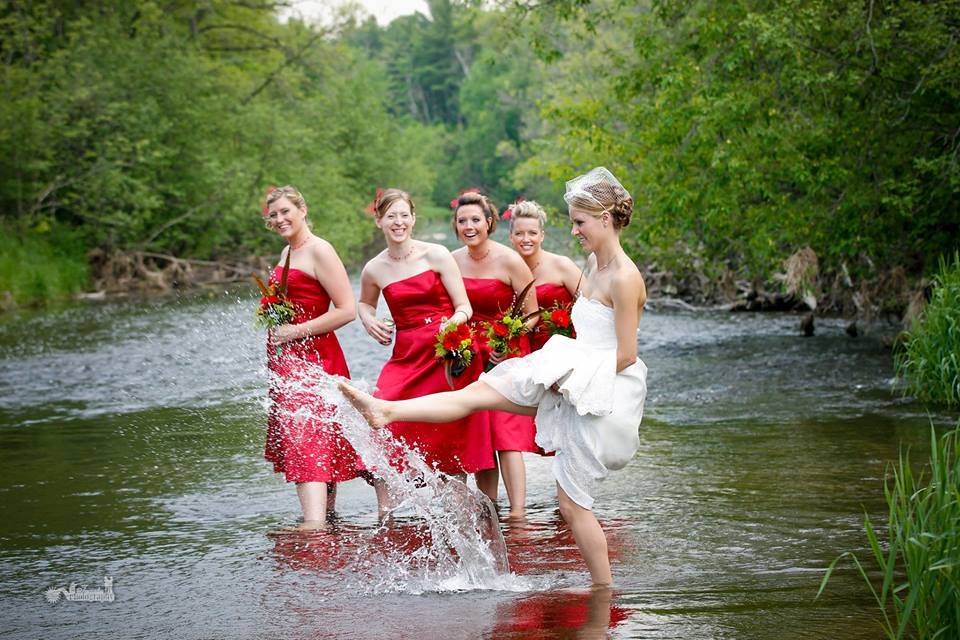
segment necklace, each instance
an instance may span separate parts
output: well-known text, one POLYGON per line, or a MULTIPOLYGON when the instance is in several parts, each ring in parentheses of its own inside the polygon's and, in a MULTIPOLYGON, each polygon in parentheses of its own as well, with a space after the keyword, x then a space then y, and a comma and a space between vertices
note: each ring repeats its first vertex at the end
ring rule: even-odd
POLYGON ((295 245, 291 244, 290 249, 291 252, 295 251, 301 248, 308 242, 312 239, 313 235, 307 235, 304 239, 295 245))
POLYGON ((388 256, 393 260, 399 262, 404 261, 411 256, 415 248, 415 247, 411 246, 410 250, 405 254, 399 257, 394 256, 390 252, 388 248, 387 252, 388 256))
POLYGON ((486 252, 479 258, 474 256, 472 252, 468 248, 468 256, 476 262, 481 262, 487 258, 490 253, 491 249, 489 247, 486 252))
POLYGON ((598 273, 608 268, 616 258, 616 254, 614 257, 610 259, 607 263, 601 266, 598 266, 597 271, 598 273))
POLYGON ((543 260, 539 261, 532 267, 531 268, 531 273, 533 273, 541 266, 542 262, 542 261, 543 260))

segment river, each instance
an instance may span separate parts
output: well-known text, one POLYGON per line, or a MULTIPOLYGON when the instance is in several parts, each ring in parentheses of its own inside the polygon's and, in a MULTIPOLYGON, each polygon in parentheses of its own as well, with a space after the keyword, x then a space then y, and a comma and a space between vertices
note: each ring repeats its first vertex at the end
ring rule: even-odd
MULTIPOLYGON (((377 529, 373 491, 360 479, 340 486, 337 526, 308 540, 270 538, 266 532, 294 521, 299 512, 294 491, 263 462, 265 377, 263 335, 252 324, 253 295, 246 289, 190 297, 91 304, 5 316, 0 323, 0 636, 19 638, 121 637, 126 638, 543 638, 584 636, 626 638, 877 638, 881 635, 874 606, 860 579, 844 564, 821 599, 814 599, 825 566, 844 550, 865 552, 864 511, 883 521, 882 477, 901 446, 911 446, 918 460, 927 454, 931 416, 893 391, 890 353, 874 335, 849 339, 840 321, 820 320, 814 338, 799 338, 795 316, 649 310, 641 322, 638 352, 649 368, 649 396, 638 455, 602 486, 595 511, 608 532, 616 584, 611 601, 584 591, 587 575, 557 511, 548 460, 528 455, 528 521, 502 524, 513 571, 525 579, 517 589, 405 593, 366 585, 344 569, 364 547, 355 541, 377 529), (47 602, 48 588, 101 587, 105 576, 113 577, 114 602, 47 602)), ((354 377, 373 379, 389 354, 354 323, 338 332, 354 377)), ((378 535, 403 537, 411 524, 378 535)))

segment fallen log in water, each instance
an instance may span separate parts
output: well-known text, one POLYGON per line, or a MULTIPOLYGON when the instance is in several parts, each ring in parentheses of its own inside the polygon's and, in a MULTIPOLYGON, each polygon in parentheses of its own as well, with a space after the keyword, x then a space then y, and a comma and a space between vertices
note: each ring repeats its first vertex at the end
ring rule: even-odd
POLYGON ((91 268, 93 293, 87 292, 81 297, 94 298, 101 295, 134 292, 168 292, 172 290, 203 286, 220 285, 248 281, 252 273, 266 273, 273 263, 267 258, 252 256, 244 260, 230 261, 215 261, 181 258, 171 255, 145 251, 115 252, 109 254, 98 249, 88 253, 91 268))

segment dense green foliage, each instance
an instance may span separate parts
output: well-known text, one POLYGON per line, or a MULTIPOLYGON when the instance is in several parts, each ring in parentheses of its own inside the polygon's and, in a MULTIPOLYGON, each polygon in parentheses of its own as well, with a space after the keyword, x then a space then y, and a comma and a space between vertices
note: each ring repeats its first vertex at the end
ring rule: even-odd
POLYGON ((368 239, 367 224, 357 224, 376 183, 403 183, 416 192, 429 191, 437 177, 425 159, 432 139, 420 126, 406 126, 387 111, 386 78, 379 66, 324 32, 295 21, 281 24, 271 9, 254 9, 262 3, 214 2, 54 2, 8 3, 0 12, 0 51, 7 63, 3 69, 4 102, 0 108, 0 135, 9 153, 0 158, 0 199, 6 216, 27 227, 53 222, 81 229, 87 245, 111 248, 141 248, 204 257, 262 249, 271 241, 259 222, 259 199, 267 184, 296 184, 306 193, 315 226, 345 251, 352 251, 368 239))
POLYGON ((952 262, 948 263, 941 259, 939 272, 935 278, 930 302, 908 332, 895 359, 898 374, 905 378, 908 392, 924 401, 954 407, 960 407, 960 253, 955 253, 952 262))
POLYGON ((831 563, 819 589, 822 593, 839 559, 850 556, 875 599, 883 615, 883 626, 886 636, 891 639, 912 638, 923 640, 957 637, 960 632, 960 528, 960 456, 960 429, 955 429, 938 438, 931 429, 931 454, 929 464, 929 479, 925 474, 915 475, 907 456, 901 456, 899 464, 892 469, 892 480, 885 483, 884 491, 889 513, 885 529, 887 544, 882 544, 869 518, 865 519, 864 527, 872 553, 872 560, 879 566, 882 583, 878 590, 860 561, 853 554, 845 554, 831 563))
POLYGON ((26 230, 0 225, 0 297, 0 309, 17 304, 41 302, 64 297, 81 291, 87 283, 88 271, 84 245, 77 231, 66 228, 54 228, 47 224, 42 224, 34 229, 26 230))
POLYGON ((870 278, 898 265, 917 275, 934 267, 937 256, 957 249, 960 221, 960 0, 851 3, 834 0, 736 0, 720 3, 701 0, 553 0, 549 2, 429 0, 429 15, 406 15, 383 27, 356 14, 324 27, 281 18, 284 2, 221 0, 149 2, 38 0, 9 2, 0 8, 1 140, 8 152, 0 160, 0 215, 17 229, 76 229, 86 248, 156 250, 188 257, 215 257, 275 250, 275 240, 258 225, 257 203, 267 184, 293 183, 305 191, 316 230, 333 241, 348 262, 356 262, 375 233, 360 212, 377 186, 396 185, 412 191, 424 211, 439 212, 460 189, 476 186, 487 190, 501 206, 521 195, 560 211, 563 180, 597 164, 609 166, 635 195, 637 216, 624 237, 637 256, 681 269, 694 264, 711 275, 729 271, 766 281, 797 248, 810 245, 820 258, 820 271, 870 278))
POLYGON ((851 271, 864 272, 872 265, 902 264, 913 270, 923 269, 927 259, 956 247, 960 233, 960 65, 960 1, 845 3, 833 0, 734 1, 724 2, 657 0, 642 8, 631 2, 586 3, 570 0, 549 3, 556 11, 543 18, 539 9, 530 11, 549 53, 564 56, 550 82, 544 113, 552 129, 520 174, 547 173, 556 180, 588 165, 605 162, 634 190, 640 218, 631 236, 638 244, 663 248, 680 241, 716 261, 765 277, 784 257, 803 245, 811 246, 830 270, 847 261, 851 271), (578 24, 582 40, 569 45, 562 37, 578 24))

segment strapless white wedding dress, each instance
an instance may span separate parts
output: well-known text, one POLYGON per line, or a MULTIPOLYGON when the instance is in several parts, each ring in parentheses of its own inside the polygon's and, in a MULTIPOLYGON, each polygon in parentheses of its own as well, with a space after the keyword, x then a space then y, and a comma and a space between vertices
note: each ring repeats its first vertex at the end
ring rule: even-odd
POLYGON ((571 316, 577 335, 576 339, 553 335, 542 349, 524 357, 506 360, 479 378, 512 402, 525 406, 536 406, 536 443, 546 451, 556 453, 552 465, 554 476, 566 494, 575 502, 585 508, 592 508, 597 485, 610 471, 625 467, 639 447, 639 430, 646 393, 646 365, 640 360, 616 373, 616 339, 613 310, 599 302, 581 296, 574 303, 571 316), (550 389, 556 383, 560 394, 550 389))

